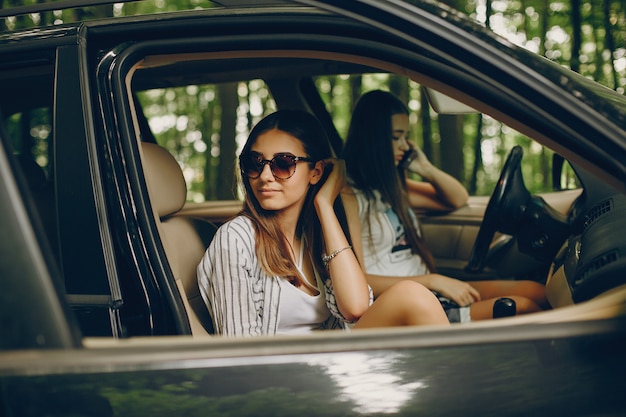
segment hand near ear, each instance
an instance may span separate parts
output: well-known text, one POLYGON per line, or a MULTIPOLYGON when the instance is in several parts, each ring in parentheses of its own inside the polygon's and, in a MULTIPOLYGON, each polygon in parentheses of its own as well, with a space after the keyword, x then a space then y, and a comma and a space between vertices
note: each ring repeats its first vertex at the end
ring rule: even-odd
MULTIPOLYGON (((326 202, 332 205, 337 197, 345 186, 347 177, 345 164, 344 160, 332 158, 317 163, 325 164, 323 168, 325 174, 329 169, 330 172, 317 194, 315 198, 316 205, 322 202, 326 202)), ((322 177, 322 182, 323 180, 324 174, 322 177)))
POLYGON ((410 143, 411 148, 412 148, 417 152, 417 156, 413 159, 408 167, 409 171, 417 174, 424 178, 428 178, 433 168, 433 166, 423 151, 419 146, 410 143))

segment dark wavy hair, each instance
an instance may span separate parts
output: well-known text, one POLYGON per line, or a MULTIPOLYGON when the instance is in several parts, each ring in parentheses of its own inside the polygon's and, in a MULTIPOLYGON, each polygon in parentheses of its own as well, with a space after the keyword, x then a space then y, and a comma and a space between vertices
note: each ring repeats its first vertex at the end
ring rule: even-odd
POLYGON ((345 161, 347 172, 354 186, 365 194, 368 199, 374 199, 374 190, 378 191, 381 195, 382 199, 389 204, 398 216, 405 229, 407 240, 411 246, 413 252, 421 256, 428 269, 433 272, 435 267, 432 255, 426 246, 409 212, 410 208, 406 191, 406 171, 394 165, 394 158, 392 142, 392 116, 399 114, 409 115, 409 111, 403 102, 389 92, 378 90, 373 90, 362 95, 354 108, 342 156, 345 161))
MULTIPOLYGON (((255 250, 263 268, 268 275, 284 277, 297 286, 301 285, 301 277, 292 261, 291 249, 279 225, 275 211, 263 209, 252 191, 249 180, 241 171, 241 160, 250 150, 260 135, 274 129, 287 133, 301 141, 307 157, 316 162, 309 163, 311 167, 318 161, 335 157, 326 133, 320 122, 312 114, 298 110, 280 110, 267 116, 254 126, 241 152, 239 159, 240 172, 245 193, 244 206, 241 214, 251 219, 254 226, 256 235, 255 250)), ((313 203, 316 193, 323 184, 330 171, 326 170, 321 181, 309 187, 296 229, 296 237, 305 236, 309 253, 316 269, 324 279, 328 278, 322 259, 325 248, 320 222, 313 203)), ((350 240, 345 213, 339 197, 335 202, 335 210, 346 236, 350 240)))

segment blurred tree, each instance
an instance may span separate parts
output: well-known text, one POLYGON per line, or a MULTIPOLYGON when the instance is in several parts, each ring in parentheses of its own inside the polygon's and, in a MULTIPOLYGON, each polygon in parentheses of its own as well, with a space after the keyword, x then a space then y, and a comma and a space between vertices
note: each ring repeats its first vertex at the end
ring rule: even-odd
MULTIPOLYGON (((221 115, 219 147, 219 161, 213 173, 216 178, 216 191, 214 198, 220 200, 225 200, 234 199, 236 195, 236 187, 235 178, 228 174, 235 172, 236 138, 236 119, 225 117, 226 115, 223 111, 221 115)), ((218 90, 221 104, 226 108, 236 108, 238 103, 237 86, 235 83, 220 84, 218 90)), ((207 151, 207 163, 212 160, 211 147, 207 151)))
MULTIPOLYGON (((160 143, 171 151, 182 164, 190 189, 189 198, 194 201, 232 198, 235 186, 234 170, 238 144, 260 117, 274 109, 270 91, 265 85, 250 82, 223 86, 200 86, 144 92, 140 101, 160 143), (238 108, 236 118, 229 118, 222 110, 223 106, 234 106, 238 108)), ((442 0, 446 4, 481 22, 508 40, 595 80, 623 94, 626 87, 626 2, 622 0, 574 0, 567 2, 560 0, 442 0)), ((341 136, 345 137, 353 105, 363 92, 378 88, 390 90, 408 104, 412 113, 413 139, 422 146, 432 161, 465 183, 472 194, 488 194, 497 178, 507 150, 515 143, 525 143, 528 139, 486 116, 437 116, 430 108, 420 86, 403 77, 376 75, 319 77, 315 82, 341 136)), ((114 16, 128 16, 145 13, 213 7, 209 0, 148 0, 108 5, 95 5, 71 11, 36 13, 2 19, 2 31, 114 16)), ((550 185, 550 152, 540 148, 525 156, 528 174, 528 187, 532 190, 544 189, 550 185)), ((46 125, 31 114, 7 115, 7 130, 19 132, 21 136, 33 135, 33 126, 46 125)), ((1 8, 38 4, 46 0, 0 0, 1 8)), ((33 146, 36 158, 45 158, 46 146, 33 146)), ((42 141, 34 137, 32 143, 37 144, 42 141)))
MULTIPOLYGON (((615 46, 614 37, 613 33, 614 33, 612 21, 614 17, 610 0, 603 0, 603 25, 605 34, 604 39, 605 50, 608 52, 608 61, 613 82, 612 88, 617 90, 619 86, 615 59, 617 52, 615 46)), ((626 3, 622 0, 622 6, 626 3)))

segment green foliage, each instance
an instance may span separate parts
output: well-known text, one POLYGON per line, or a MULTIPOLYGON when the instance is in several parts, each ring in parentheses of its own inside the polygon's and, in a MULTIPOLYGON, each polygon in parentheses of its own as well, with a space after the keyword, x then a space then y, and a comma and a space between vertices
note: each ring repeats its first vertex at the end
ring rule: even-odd
POLYGON ((582 74, 623 94, 626 87, 626 3, 622 0, 588 0, 566 1, 525 0, 489 1, 486 9, 484 0, 469 0, 465 2, 458 1, 452 3, 466 3, 465 7, 452 4, 472 17, 486 24, 497 33, 517 44, 582 74))
MULTIPOLYGON (((477 116, 465 116, 461 149, 442 149, 443 139, 438 128, 438 116, 429 109, 423 113, 420 86, 406 79, 398 79, 384 73, 367 76, 353 76, 345 75, 318 77, 315 83, 341 137, 346 137, 351 111, 361 93, 374 89, 387 89, 407 99, 407 105, 411 109, 412 139, 424 148, 433 162, 443 167, 456 165, 448 161, 456 152, 463 163, 458 172, 450 172, 461 180, 474 195, 489 195, 495 184, 508 151, 515 144, 522 145, 526 151, 523 170, 527 187, 532 193, 550 191, 552 184, 550 168, 552 152, 538 145, 523 135, 488 117, 483 118, 479 131, 477 116), (476 155, 476 140, 480 140, 480 155, 476 155), (427 135, 422 129, 426 125, 430 128, 427 135)), ((606 37, 623 40, 626 36, 623 26, 625 12, 623 2, 607 1, 608 7, 603 9, 593 2, 582 2, 580 9, 582 20, 579 30, 583 40, 578 50, 572 50, 572 3, 553 1, 549 3, 542 1, 491 1, 487 10, 482 6, 484 1, 448 2, 480 21, 487 22, 494 31, 520 45, 566 66, 574 59, 581 64, 576 68, 584 75, 623 92, 626 81, 626 51, 620 41, 620 48, 607 51, 606 37), (601 26, 604 19, 610 25, 601 26)), ((198 202, 215 198, 215 194, 210 192, 212 179, 205 182, 198 174, 201 162, 185 150, 167 147, 176 154, 183 165, 191 167, 194 178, 189 178, 190 200, 198 202)), ((207 166, 219 167, 219 147, 208 156, 207 166)), ((270 96, 269 91, 262 85, 257 96, 270 96)), ((244 96, 239 99, 250 102, 255 100, 244 96)), ((253 120, 255 115, 247 115, 248 121, 253 120)), ((244 134, 239 140, 246 139, 244 134)), ((262 106, 262 101, 255 101, 262 106)))
MULTIPOLYGON (((210 85, 153 90, 140 93, 139 98, 157 141, 171 151, 181 164, 188 184, 188 200, 193 202, 237 198, 234 169, 237 152, 254 123, 276 108, 269 89, 260 81, 241 82, 231 89, 210 85), (229 120, 223 104, 237 102, 236 121, 229 120)), ((527 187, 533 192, 547 191, 551 188, 550 160, 552 153, 509 127, 487 117, 480 119, 475 115, 463 116, 461 137, 451 142, 439 131, 437 114, 425 108, 420 86, 402 77, 379 74, 363 76, 342 75, 319 77, 314 81, 341 137, 345 137, 354 103, 363 92, 378 88, 392 91, 405 100, 411 111, 412 139, 423 148, 433 162, 461 180, 474 195, 489 195, 497 179, 508 149, 516 143, 526 148, 523 171, 527 187)), ((587 1, 503 0, 449 0, 445 2, 483 23, 512 42, 575 70, 623 94, 626 84, 626 2, 618 0, 587 1)), ((79 10, 57 11, 4 19, 4 30, 108 17, 213 7, 208 0, 151 0, 85 8, 79 10)), ((49 109, 43 109, 35 114, 8 115, 7 126, 11 137, 22 138, 22 143, 29 143, 36 160, 46 168, 49 151, 46 140, 51 124, 49 109)), ((4 6, 36 4, 37 0, 4 1, 4 6)))
POLYGON ((5 125, 8 137, 12 139, 13 148, 16 154, 27 155, 31 157, 41 166, 47 169, 50 150, 48 147, 49 139, 52 132, 52 115, 49 108, 39 108, 26 112, 15 113, 5 120, 5 125))
MULTIPOLYGON (((50 25, 60 25, 66 23, 94 20, 110 17, 133 16, 135 15, 182 10, 190 10, 213 7, 213 3, 209 0, 178 0, 174 1, 158 0, 144 0, 133 2, 98 5, 28 14, 4 19, 0 30, 9 30, 50 25)), ((3 8, 34 5, 44 2, 37 0, 0 0, 0 4, 3 8)))

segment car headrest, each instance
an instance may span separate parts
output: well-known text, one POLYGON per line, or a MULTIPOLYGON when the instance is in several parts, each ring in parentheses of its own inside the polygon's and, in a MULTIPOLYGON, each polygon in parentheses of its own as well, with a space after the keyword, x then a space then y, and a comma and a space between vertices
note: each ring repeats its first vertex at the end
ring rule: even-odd
POLYGON ((165 149, 155 144, 146 142, 142 142, 143 154, 143 164, 144 172, 152 205, 161 219, 177 212, 182 208, 185 203, 187 190, 185 181, 181 167, 173 156, 165 149))

